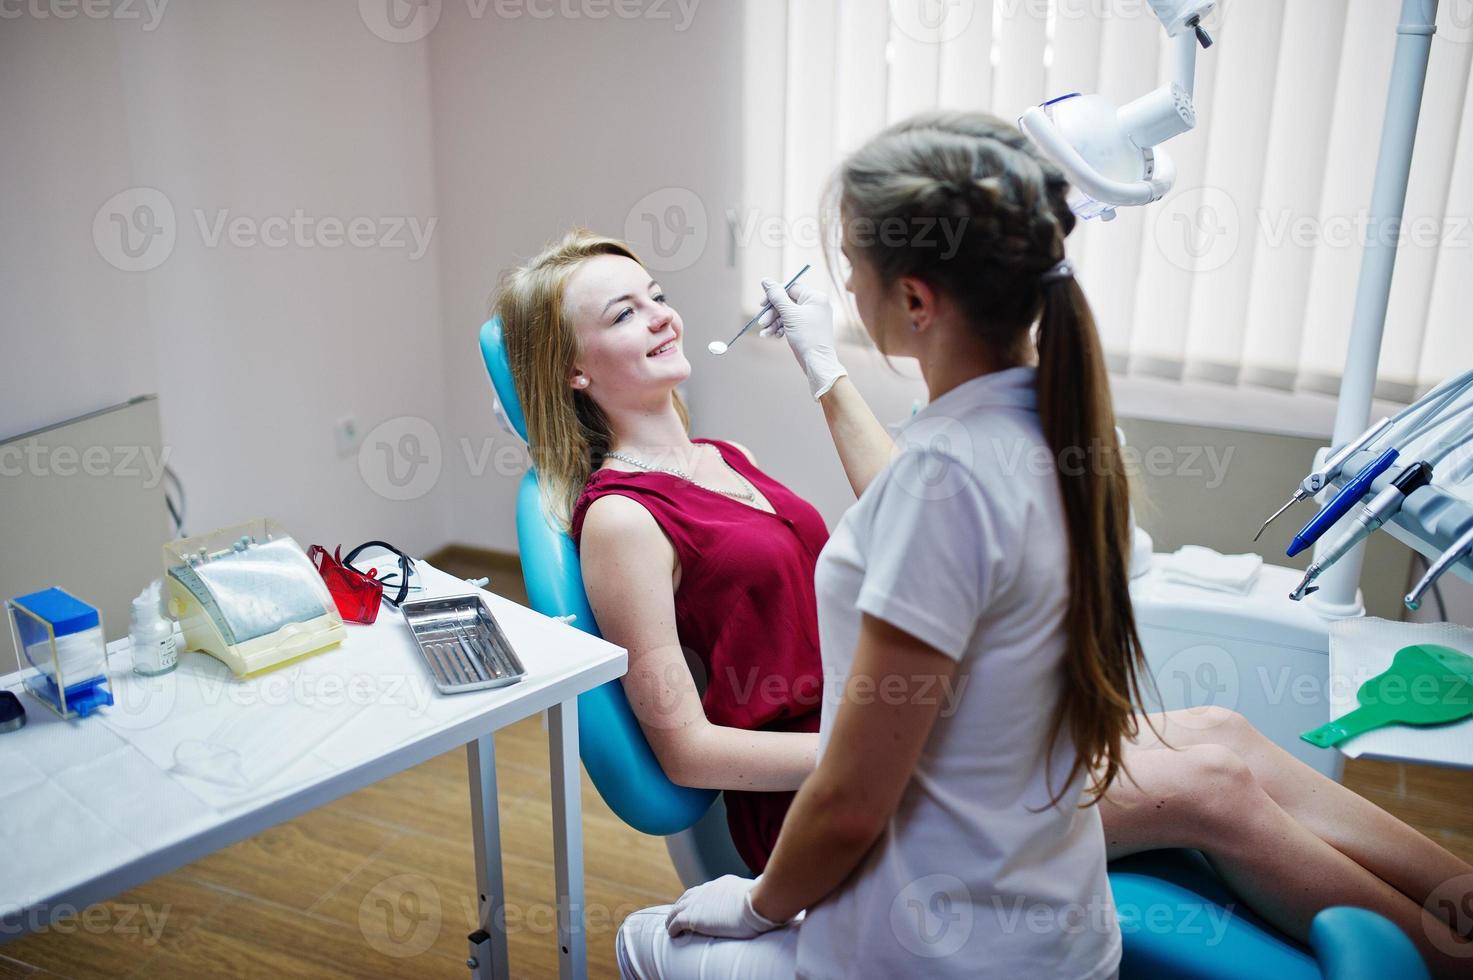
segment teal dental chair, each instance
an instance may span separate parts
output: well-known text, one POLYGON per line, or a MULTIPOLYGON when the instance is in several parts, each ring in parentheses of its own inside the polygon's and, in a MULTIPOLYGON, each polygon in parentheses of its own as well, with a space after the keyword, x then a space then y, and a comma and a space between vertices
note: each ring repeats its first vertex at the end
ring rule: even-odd
MULTIPOLYGON (((1349 907, 1326 908, 1313 921, 1309 949, 1281 934, 1235 900, 1198 851, 1159 850, 1112 862, 1109 878, 1124 940, 1122 978, 1187 978, 1191 980, 1380 980, 1426 980, 1428 973, 1414 945, 1393 923, 1370 911, 1349 907)), ((731 844, 719 791, 678 786, 666 777, 616 679, 578 697, 579 749, 584 768, 612 811, 640 832, 664 836, 678 875, 687 887, 727 873, 751 875, 731 844)), ((517 494, 516 523, 524 580, 532 607, 547 616, 569 617, 576 628, 599 635, 584 592, 577 553, 571 538, 547 517, 534 468, 523 477, 517 494)), ((526 442, 526 425, 508 363, 499 319, 494 317, 480 328, 480 348, 506 424, 526 442)))

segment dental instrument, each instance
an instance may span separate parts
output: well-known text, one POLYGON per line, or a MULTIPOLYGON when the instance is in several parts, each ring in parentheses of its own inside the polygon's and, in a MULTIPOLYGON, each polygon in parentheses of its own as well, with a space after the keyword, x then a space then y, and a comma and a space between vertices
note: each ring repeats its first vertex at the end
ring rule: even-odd
POLYGON ((1307 475, 1288 501, 1265 521, 1253 538, 1256 542, 1268 526, 1294 504, 1317 494, 1338 476, 1344 465, 1354 454, 1373 445, 1387 435, 1405 443, 1467 411, 1473 406, 1467 407, 1445 418, 1434 418, 1435 413, 1473 385, 1473 371, 1467 371, 1434 387, 1429 393, 1391 417, 1383 418, 1352 441, 1332 453, 1321 467, 1307 475))
POLYGON ((299 544, 277 522, 265 518, 165 544, 163 554, 169 609, 181 625, 184 637, 183 649, 203 651, 227 665, 238 676, 251 676, 337 645, 347 635, 343 621, 323 579, 299 544))
POLYGON ((1257 541, 1267 527, 1294 504, 1314 496, 1336 477, 1350 457, 1379 438, 1393 423, 1392 418, 1383 418, 1355 439, 1332 453, 1321 467, 1307 475, 1293 493, 1288 501, 1264 522, 1253 540, 1257 541))
POLYGON ((1405 468, 1358 513, 1351 528, 1311 562, 1303 577, 1289 597, 1296 602, 1317 590, 1312 584, 1324 570, 1336 562, 1355 545, 1375 531, 1400 510, 1407 497, 1414 491, 1430 483, 1433 473, 1433 466, 1424 460, 1405 468))
POLYGON ((1399 452, 1394 448, 1389 448, 1355 476, 1295 535, 1286 551, 1286 556, 1293 557, 1314 543, 1354 506, 1369 490, 1372 483, 1396 461, 1399 452))
POLYGON ((1420 607, 1422 596, 1448 569, 1473 549, 1473 528, 1466 532, 1438 557, 1414 588, 1404 598, 1404 603, 1407 608, 1414 611, 1420 607))
MULTIPOLYGON (((772 308, 771 300, 764 302, 759 310, 738 332, 729 343, 714 341, 708 344, 708 351, 712 354, 719 356, 723 355, 739 340, 741 336, 765 314, 772 308)), ((784 287, 785 292, 811 267, 806 263, 787 283, 784 287)))
MULTIPOLYGON (((1322 573, 1399 512, 1412 492, 1431 484, 1435 467, 1453 452, 1473 439, 1473 433, 1465 428, 1438 442, 1422 460, 1405 468, 1360 511, 1351 528, 1331 545, 1320 550, 1289 597, 1296 601, 1319 590, 1312 584, 1322 573)), ((1442 417, 1436 417, 1437 411, 1447 406, 1469 386, 1465 376, 1440 386, 1418 403, 1407 407, 1398 417, 1410 420, 1411 433, 1405 441, 1422 439, 1435 430, 1468 414, 1473 406, 1464 406, 1442 417)), ((1294 541, 1288 552, 1291 556, 1310 544, 1339 518, 1334 509, 1342 501, 1353 502, 1373 484, 1364 478, 1370 473, 1372 481, 1385 467, 1381 465, 1395 450, 1388 449, 1379 459, 1356 476, 1294 541)))
POLYGON ((399 608, 424 661, 429 669, 436 688, 443 695, 510 685, 522 679, 526 671, 498 623, 478 594, 406 601, 399 608))
POLYGON ((1430 725, 1454 722, 1473 714, 1473 699, 1468 692, 1473 689, 1473 657, 1453 648, 1434 644, 1418 644, 1398 650, 1390 667, 1363 683, 1357 691, 1358 707, 1334 720, 1301 734, 1303 740, 1322 748, 1330 748, 1356 735, 1390 724, 1430 725))

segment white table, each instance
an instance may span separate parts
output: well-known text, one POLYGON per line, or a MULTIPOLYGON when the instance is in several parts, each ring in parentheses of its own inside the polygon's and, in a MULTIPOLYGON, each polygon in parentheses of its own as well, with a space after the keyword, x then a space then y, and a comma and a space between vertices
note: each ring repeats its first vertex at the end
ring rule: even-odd
MULTIPOLYGON (((0 846, 10 866, 0 878, 0 945, 61 915, 107 898, 461 745, 467 745, 481 928, 469 936, 469 958, 476 978, 508 978, 493 732, 545 709, 549 718, 560 974, 565 978, 586 976, 577 695, 624 674, 626 651, 496 595, 480 592, 522 660, 528 675, 511 687, 440 696, 399 613, 386 605, 373 626, 351 625, 341 646, 250 680, 235 680, 219 662, 200 653, 183 654, 176 672, 152 680, 133 675, 125 639, 112 657, 111 685, 117 704, 82 720, 64 721, 28 694, 21 694, 29 724, 0 738, 0 846), (222 783, 201 778, 200 759, 212 764, 228 759, 230 779, 222 783)), ((470 585, 420 561, 421 598, 470 593, 470 585)), ((24 672, 0 677, 0 687, 19 691, 24 672)))

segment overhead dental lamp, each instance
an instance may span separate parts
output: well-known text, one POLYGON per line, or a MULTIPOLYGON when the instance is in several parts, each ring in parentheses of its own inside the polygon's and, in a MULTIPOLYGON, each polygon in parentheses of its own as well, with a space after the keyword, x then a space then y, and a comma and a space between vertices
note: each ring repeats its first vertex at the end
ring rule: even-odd
POLYGON ((1116 207, 1145 205, 1161 198, 1173 185, 1176 174, 1174 163, 1160 144, 1195 127, 1193 92, 1197 46, 1208 47, 1213 42, 1200 23, 1215 8, 1217 0, 1150 0, 1150 6, 1176 45, 1175 79, 1119 108, 1102 95, 1071 93, 1030 108, 1019 117, 1018 125, 1065 174, 1071 185, 1069 205, 1080 217, 1113 220, 1116 207))

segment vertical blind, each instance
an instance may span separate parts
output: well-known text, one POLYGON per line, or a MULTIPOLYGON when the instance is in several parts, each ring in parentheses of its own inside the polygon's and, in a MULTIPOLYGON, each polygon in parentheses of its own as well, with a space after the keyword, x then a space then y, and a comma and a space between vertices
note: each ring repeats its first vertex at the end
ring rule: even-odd
MULTIPOLYGON (((1401 4, 1387 0, 1228 0, 1206 25, 1217 43, 1199 54, 1195 90, 1198 128, 1166 144, 1179 169, 1175 189, 1153 206, 1119 209, 1116 220, 1079 222, 1068 243, 1115 372, 1335 393, 1343 366, 1401 4)), ((742 205, 728 214, 745 283, 824 262, 819 240, 821 190, 842 157, 883 126, 922 109, 983 109, 1012 121, 1027 107, 1066 92, 1099 92, 1121 106, 1173 77, 1172 43, 1142 0, 751 0, 744 25, 744 188, 742 205)), ((1433 42, 1389 307, 1377 395, 1402 402, 1473 361, 1473 334, 1464 320, 1473 295, 1473 102, 1467 98, 1473 43, 1473 3, 1442 0, 1433 42)))

